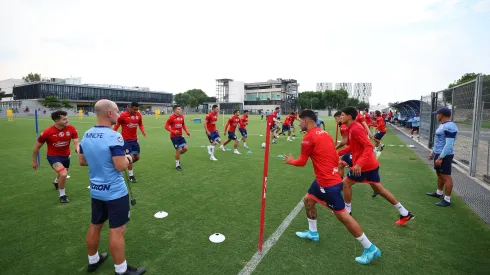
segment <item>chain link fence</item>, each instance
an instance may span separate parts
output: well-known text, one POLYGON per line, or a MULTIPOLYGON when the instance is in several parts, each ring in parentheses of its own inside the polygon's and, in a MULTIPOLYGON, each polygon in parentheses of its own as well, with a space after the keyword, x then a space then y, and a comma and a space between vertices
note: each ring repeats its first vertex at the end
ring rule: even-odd
POLYGON ((490 183, 490 77, 479 76, 477 79, 451 88, 432 93, 429 95, 421 97, 420 108, 420 141, 432 148, 434 143, 434 136, 436 128, 440 125, 434 113, 441 107, 449 107, 452 111, 452 119, 458 127, 459 131, 457 139, 454 148, 455 156, 454 161, 467 170, 471 176, 475 176, 490 183))

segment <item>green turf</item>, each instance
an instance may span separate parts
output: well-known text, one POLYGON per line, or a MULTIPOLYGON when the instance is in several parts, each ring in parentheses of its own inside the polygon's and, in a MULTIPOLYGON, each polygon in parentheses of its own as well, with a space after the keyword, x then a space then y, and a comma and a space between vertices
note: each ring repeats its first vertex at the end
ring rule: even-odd
MULTIPOLYGON (((150 116, 144 116, 148 137, 139 139, 143 156, 133 169, 139 182, 132 185, 138 203, 131 211, 131 218, 126 235, 126 253, 129 264, 146 267, 149 274, 237 274, 256 251, 258 233, 263 157, 263 150, 259 146, 264 140, 265 124, 259 117, 251 116, 248 143, 253 153, 241 148, 242 155, 236 157, 231 151, 214 153, 219 161, 211 162, 204 146, 208 143, 201 124, 193 124, 191 120, 194 116, 187 116, 187 124, 193 136, 189 141, 189 152, 182 157, 183 172, 175 171, 174 152, 168 132, 163 129, 165 115, 157 120, 150 116), (225 234, 226 242, 213 245, 208 239, 209 235, 216 232, 225 234), (161 210, 170 213, 166 219, 155 219, 152 215, 161 210)), ((490 229, 460 200, 453 196, 454 207, 442 209, 435 207, 435 199, 424 196, 424 192, 434 190, 435 177, 431 170, 406 147, 387 147, 381 157, 381 175, 384 183, 417 218, 406 227, 401 229, 394 225, 398 212, 381 198, 372 201, 369 186, 354 186, 353 212, 368 236, 384 253, 382 259, 369 266, 360 266, 353 261, 361 252, 361 246, 327 210, 321 208, 319 215, 320 242, 315 244, 296 238, 293 232, 307 228, 303 209, 278 242, 259 265, 256 272, 263 274, 310 274, 314 273, 359 274, 398 274, 409 273, 424 274, 447 273, 481 274, 490 269, 488 258, 490 245, 490 229)), ((87 168, 78 166, 76 154, 72 153, 72 166, 66 189, 71 202, 62 206, 51 183, 55 175, 48 166, 43 146, 40 170, 34 171, 30 166, 32 149, 35 139, 34 122, 32 118, 16 118, 14 122, 0 121, 0 128, 3 134, 0 149, 4 156, 0 162, 3 171, 0 189, 0 202, 2 206, 0 244, 0 264, 3 274, 82 274, 86 272, 87 258, 84 240, 90 220, 90 203, 87 168)), ((314 177, 311 162, 303 169, 284 165, 278 155, 288 153, 298 156, 300 139, 288 144, 282 136, 271 149, 268 184, 265 235, 266 240, 300 200, 314 177)), ((94 119, 70 117, 81 134, 94 124, 94 119)), ((108 250, 108 229, 107 224, 102 233, 100 252, 108 250)), ((97 274, 113 274, 113 262, 110 258, 97 274)), ((398 138, 389 133, 384 139, 386 144, 402 144, 398 138)), ((53 122, 41 117, 40 128, 44 129, 53 122)), ((220 116, 218 129, 223 132, 220 116)))

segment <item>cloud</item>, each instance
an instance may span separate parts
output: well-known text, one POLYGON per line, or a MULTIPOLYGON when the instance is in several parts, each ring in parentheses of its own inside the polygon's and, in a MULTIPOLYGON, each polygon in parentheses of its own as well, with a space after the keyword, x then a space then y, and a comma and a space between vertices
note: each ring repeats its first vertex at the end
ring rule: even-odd
POLYGON ((477 12, 489 12, 490 10, 490 0, 480 0, 473 6, 473 10, 477 12))

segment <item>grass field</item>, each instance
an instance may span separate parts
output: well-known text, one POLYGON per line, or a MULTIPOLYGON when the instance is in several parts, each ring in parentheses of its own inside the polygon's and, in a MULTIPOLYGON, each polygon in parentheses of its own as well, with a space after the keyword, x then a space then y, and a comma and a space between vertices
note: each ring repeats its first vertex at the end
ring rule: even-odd
MULTIPOLYGON (((237 274, 257 251, 263 157, 263 150, 259 145, 264 141, 265 123, 251 115, 248 144, 253 154, 240 147, 241 155, 233 155, 232 151, 216 151, 217 162, 210 161, 206 149, 200 146, 208 144, 202 124, 193 124, 191 120, 194 116, 186 116, 187 125, 193 135, 189 142, 189 151, 180 159, 184 172, 175 171, 174 151, 167 131, 163 129, 166 115, 157 120, 148 115, 144 119, 148 138, 140 138, 141 160, 133 166, 138 183, 132 184, 137 204, 131 211, 131 217, 126 234, 126 256, 129 264, 146 267, 149 274, 237 274), (216 231, 226 236, 225 243, 212 244, 207 238, 216 231), (170 215, 163 219, 156 219, 152 216, 159 211, 166 211, 170 215)), ((398 218, 398 211, 382 198, 372 199, 370 186, 356 185, 353 189, 353 212, 366 234, 383 252, 382 258, 367 266, 358 265, 353 258, 362 254, 362 247, 335 218, 330 211, 319 207, 319 222, 320 243, 313 243, 297 238, 294 233, 305 230, 308 226, 303 209, 254 271, 258 274, 317 274, 324 273, 349 274, 486 274, 490 268, 490 228, 482 221, 455 195, 452 199, 454 207, 440 209, 434 205, 438 200, 426 196, 425 192, 435 190, 435 175, 408 147, 387 147, 380 158, 382 182, 417 217, 402 228, 393 225, 398 218)), ((1 139, 0 145, 2 174, 0 189, 1 212, 0 219, 0 274, 86 274, 87 258, 84 238, 90 221, 90 203, 87 167, 79 167, 76 155, 72 149, 72 161, 66 188, 70 203, 62 206, 51 182, 55 175, 48 165, 45 155, 46 147, 41 150, 41 168, 35 172, 31 167, 31 152, 35 139, 34 118, 18 118, 13 122, 0 119, 1 139)), ((279 154, 290 153, 297 157, 300 149, 300 138, 288 144, 282 136, 276 145, 271 146, 264 241, 268 238, 302 198, 314 177, 311 162, 301 169, 283 164, 279 154)), ((81 135, 95 123, 95 119, 70 117, 81 135)), ((108 251, 108 225, 103 229, 99 252, 108 251)), ((114 269, 111 257, 96 274, 113 274, 114 269)), ((389 132, 384 139, 385 144, 401 145, 401 141, 389 132)), ((40 130, 53 124, 48 118, 40 118, 40 130)), ((223 132, 221 116, 218 129, 223 132)), ((333 124, 330 120, 326 120, 330 130, 333 124)))

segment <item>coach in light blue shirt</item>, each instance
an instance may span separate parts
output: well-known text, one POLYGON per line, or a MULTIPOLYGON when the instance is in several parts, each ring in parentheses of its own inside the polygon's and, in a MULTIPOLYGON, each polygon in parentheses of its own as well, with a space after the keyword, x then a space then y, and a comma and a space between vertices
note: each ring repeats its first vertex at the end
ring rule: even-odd
POLYGON ((118 106, 113 102, 108 100, 99 100, 95 105, 95 111, 98 119, 97 125, 88 130, 83 136, 80 146, 79 162, 81 166, 89 166, 89 171, 92 217, 92 221, 87 234, 86 241, 88 252, 88 271, 93 273, 107 258, 109 254, 103 253, 99 255, 98 250, 101 230, 105 221, 109 219, 110 236, 109 240, 116 274, 122 274, 126 272, 132 274, 144 274, 145 268, 135 268, 128 265, 125 258, 125 250, 124 233, 126 225, 130 218, 130 210, 128 193, 122 173, 133 160, 131 155, 126 155, 123 148, 124 142, 121 134, 113 130, 111 126, 116 124, 119 114, 118 106))
POLYGON ((442 122, 435 132, 434 145, 433 149, 428 159, 434 159, 434 168, 436 171, 438 178, 438 187, 435 193, 427 193, 428 196, 436 197, 442 199, 439 203, 435 204, 438 206, 449 206, 451 203, 450 198, 453 186, 451 174, 452 162, 454 155, 454 145, 458 132, 456 124, 451 121, 451 110, 446 107, 442 107, 435 113, 439 122, 442 122))

